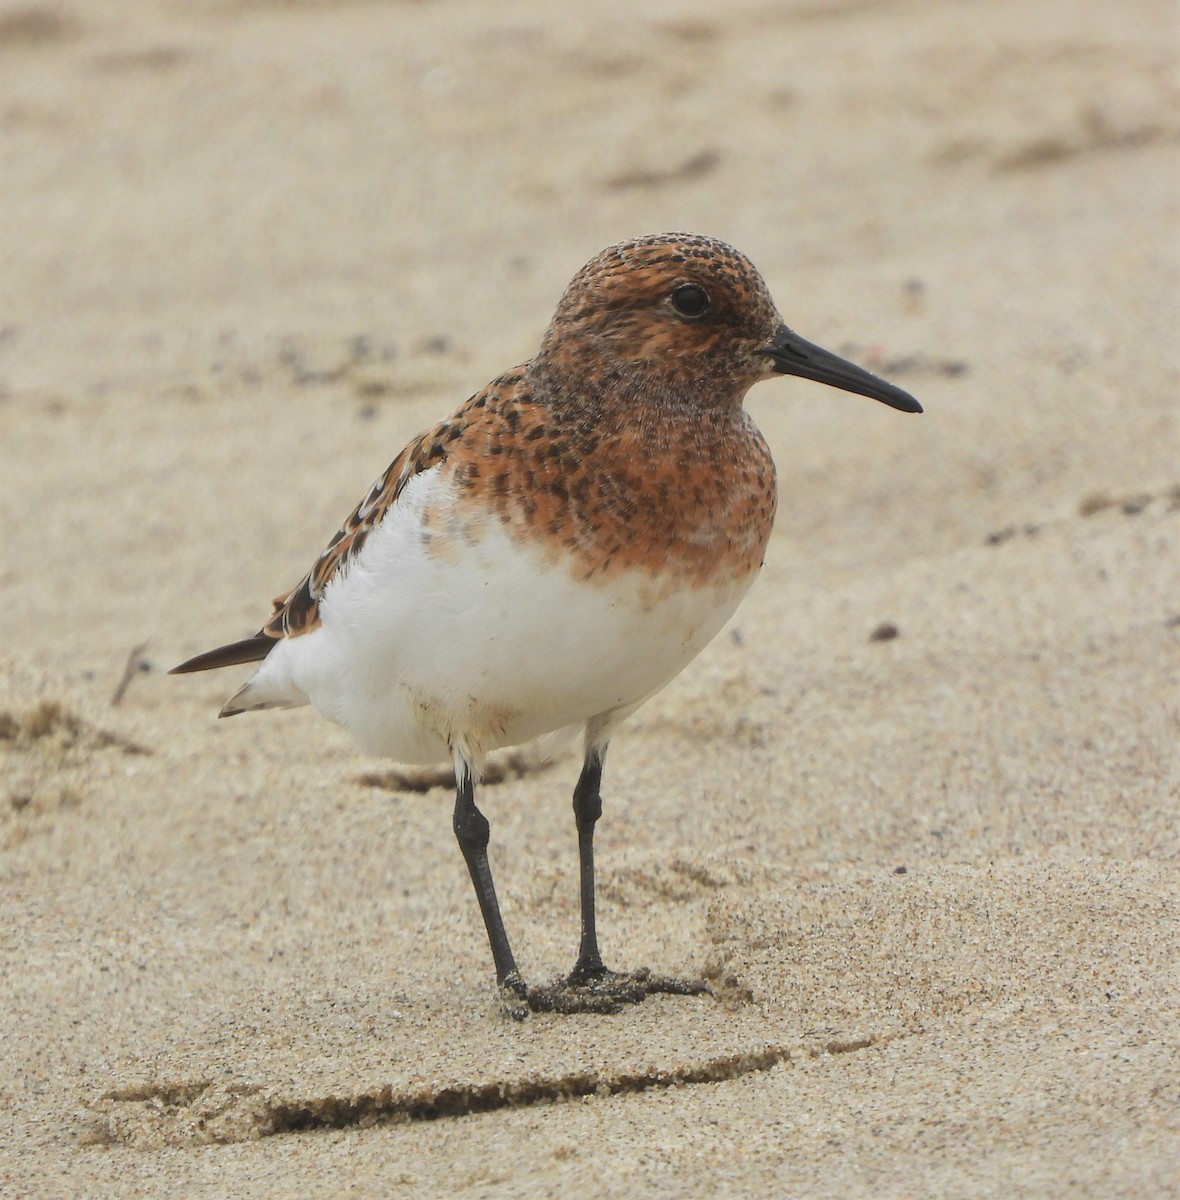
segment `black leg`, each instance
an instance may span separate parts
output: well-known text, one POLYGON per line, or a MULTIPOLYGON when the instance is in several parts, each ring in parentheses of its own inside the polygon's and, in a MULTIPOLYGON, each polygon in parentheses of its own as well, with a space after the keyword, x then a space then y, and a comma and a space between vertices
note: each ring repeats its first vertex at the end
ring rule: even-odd
POLYGON ((605 750, 590 749, 587 753, 581 774, 573 794, 573 803, 578 839, 580 883, 581 933, 578 957, 570 977, 570 982, 588 981, 604 974, 605 970, 601 958, 597 939, 595 913, 595 882, 593 842, 596 823, 602 812, 600 789, 605 750))
POLYGON ((511 1016, 521 1019, 528 1013, 523 1001, 526 989, 520 976, 504 927, 494 887, 487 855, 490 830, 489 823, 474 803, 474 781, 470 771, 464 767, 457 771, 457 786, 453 822, 454 831, 472 879, 488 936, 504 1007, 511 1016))
POLYGON ((569 976, 551 985, 527 989, 527 1002, 532 1010, 565 1013, 614 1013, 655 993, 695 995, 709 991, 705 982, 654 975, 645 968, 628 974, 611 971, 602 962, 597 939, 595 911, 594 829, 603 809, 600 792, 606 745, 587 750, 582 771, 574 791, 573 805, 578 835, 580 877, 581 933, 578 958, 569 976))

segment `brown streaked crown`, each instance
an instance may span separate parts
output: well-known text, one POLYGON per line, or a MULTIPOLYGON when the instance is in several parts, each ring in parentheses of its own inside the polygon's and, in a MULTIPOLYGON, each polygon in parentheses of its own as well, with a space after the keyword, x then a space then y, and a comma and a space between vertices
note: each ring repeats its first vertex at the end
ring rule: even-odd
POLYGON ((670 233, 643 237, 607 248, 578 271, 563 295, 529 373, 557 398, 565 398, 571 380, 577 380, 575 400, 586 402, 609 396, 616 401, 643 398, 695 407, 738 404, 750 385, 773 374, 762 351, 783 324, 761 275, 747 258, 723 242, 696 234, 670 233), (683 288, 697 289, 709 302, 703 311, 681 311, 676 301, 683 288))

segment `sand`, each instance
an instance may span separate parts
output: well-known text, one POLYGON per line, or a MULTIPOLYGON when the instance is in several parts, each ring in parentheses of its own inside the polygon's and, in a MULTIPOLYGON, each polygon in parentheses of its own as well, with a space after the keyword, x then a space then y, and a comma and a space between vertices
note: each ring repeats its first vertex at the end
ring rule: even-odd
MULTIPOLYGON (((1165 0, 915 4, 607 3, 567 12, 537 0, 319 3, 271 0, 6 0, 0 7, 0 888, 0 1194, 18 1196, 1176 1196, 1180 1145, 1180 421, 1176 12, 1165 0), (615 738, 599 835, 603 950, 612 964, 708 974, 713 998, 655 998, 618 1016, 503 1020, 443 787, 413 791, 310 711, 215 720, 243 671, 174 679, 163 672, 189 654, 252 632, 403 442, 534 348, 565 281, 593 252, 622 237, 681 227, 724 237, 751 255, 796 329, 889 375, 926 404, 919 418, 796 380, 759 386, 748 400, 780 466, 780 516, 764 573, 728 631, 615 738)), ((570 966, 578 928, 570 794, 579 763, 571 753, 484 790, 501 899, 524 971, 541 981, 570 966)))

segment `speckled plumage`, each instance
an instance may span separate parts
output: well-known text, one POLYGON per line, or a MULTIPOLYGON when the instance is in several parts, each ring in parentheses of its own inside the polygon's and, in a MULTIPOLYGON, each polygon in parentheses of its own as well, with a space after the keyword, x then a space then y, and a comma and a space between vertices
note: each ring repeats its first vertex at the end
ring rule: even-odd
MULTIPOLYGON (((501 986, 523 997, 486 870, 486 824, 474 806, 472 787, 488 751, 572 725, 585 730, 587 761, 575 800, 580 832, 596 818, 597 784, 608 740, 619 722, 679 672, 728 620, 761 566, 776 506, 775 470, 767 446, 741 403, 751 384, 787 372, 817 379, 918 412, 912 397, 802 340, 785 327, 760 276, 747 259, 725 244, 692 234, 647 237, 607 248, 573 277, 533 360, 500 376, 446 419, 411 442, 377 480, 300 584, 274 602, 274 612, 255 637, 189 661, 180 671, 262 660, 256 672, 222 712, 309 703, 353 732, 364 747, 409 762, 454 757, 460 783, 454 823, 486 917, 501 986)), ((605 977, 593 933, 592 858, 583 846, 583 950, 570 985, 575 991, 605 977)))
POLYGON ((699 579, 760 564, 775 510, 775 467, 762 437, 740 404, 750 384, 774 372, 755 352, 782 324, 764 284, 748 260, 714 239, 682 235, 672 243, 660 237, 609 248, 586 265, 570 283, 535 359, 500 376, 448 418, 410 443, 373 486, 299 585, 279 600, 263 631, 270 637, 299 636, 319 625, 318 600, 328 582, 347 564, 412 476, 440 462, 470 502, 492 509, 513 531, 536 542, 556 538, 552 553, 572 552, 575 574, 586 577, 634 568, 656 575, 669 570, 699 579), (707 324, 670 321, 664 304, 669 285, 709 278, 717 316, 707 324))

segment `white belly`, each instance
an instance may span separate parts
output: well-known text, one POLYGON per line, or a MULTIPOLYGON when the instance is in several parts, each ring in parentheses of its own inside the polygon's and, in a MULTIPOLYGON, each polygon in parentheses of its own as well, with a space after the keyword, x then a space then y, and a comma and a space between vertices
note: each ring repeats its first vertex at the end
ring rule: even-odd
POLYGON ((676 676, 730 618, 754 576, 683 590, 660 586, 641 571, 600 583, 574 579, 568 559, 547 559, 540 549, 513 540, 495 517, 477 525, 432 521, 432 541, 423 540, 421 518, 425 503, 438 516, 437 469, 414 479, 344 573, 328 583, 320 608, 322 624, 312 633, 278 643, 247 688, 250 702, 313 704, 323 715, 349 729, 365 750, 407 762, 448 761, 456 744, 478 760, 489 750, 522 743, 555 730, 625 714, 676 676))

